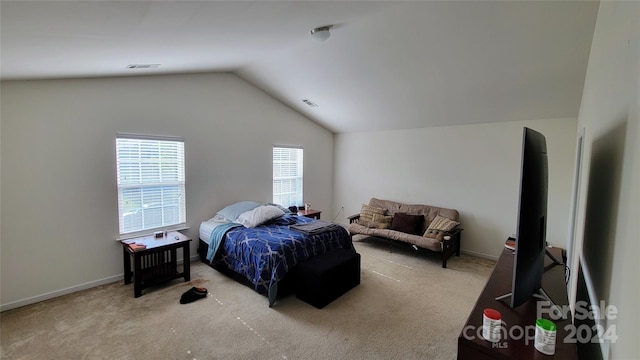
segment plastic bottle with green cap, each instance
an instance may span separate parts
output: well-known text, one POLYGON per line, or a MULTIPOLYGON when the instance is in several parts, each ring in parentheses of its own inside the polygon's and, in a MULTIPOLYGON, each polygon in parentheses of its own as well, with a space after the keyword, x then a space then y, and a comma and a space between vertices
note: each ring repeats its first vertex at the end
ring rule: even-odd
POLYGON ((556 325, 552 321, 541 318, 536 319, 535 340, 534 347, 535 345, 536 350, 546 355, 554 355, 555 351, 556 337, 556 325))

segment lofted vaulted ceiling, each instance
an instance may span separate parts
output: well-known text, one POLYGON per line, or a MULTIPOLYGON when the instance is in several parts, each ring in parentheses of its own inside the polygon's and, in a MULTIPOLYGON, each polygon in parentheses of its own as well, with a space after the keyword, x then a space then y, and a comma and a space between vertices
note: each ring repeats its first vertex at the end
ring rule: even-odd
POLYGON ((285 104, 334 132, 372 131, 536 119, 577 117, 599 2, 579 1, 7 1, 0 2, 0 74, 3 80, 123 76, 204 72, 233 72, 262 89, 285 104), (308 33, 313 27, 335 24, 328 41, 316 42, 308 33), (156 69, 126 69, 130 64, 161 64, 156 69), (304 99, 312 101, 317 107, 306 106, 304 99))

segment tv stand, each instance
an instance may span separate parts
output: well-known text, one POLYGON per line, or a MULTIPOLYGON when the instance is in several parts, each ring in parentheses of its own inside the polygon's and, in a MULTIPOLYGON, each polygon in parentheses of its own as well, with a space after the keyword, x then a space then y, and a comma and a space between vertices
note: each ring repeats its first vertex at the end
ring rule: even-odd
MULTIPOLYGON (((472 359, 476 360, 499 359, 509 360, 514 359, 540 359, 548 357, 534 349, 533 337, 535 330, 535 322, 538 317, 538 298, 533 298, 517 308, 512 308, 502 301, 497 301, 496 297, 511 291, 512 274, 514 258, 513 251, 504 249, 489 279, 464 325, 458 338, 458 360, 472 359), (501 313, 507 336, 496 343, 489 342, 481 337, 482 330, 482 316, 484 308, 493 308, 501 313), (524 329, 529 336, 522 336, 520 329, 524 329)), ((564 277, 564 267, 553 266, 543 275, 542 286, 545 290, 546 301, 553 299, 558 306, 564 306, 568 304, 566 288, 564 277)), ((571 325, 571 315, 566 318, 557 320, 551 319, 557 326, 555 359, 572 360, 577 359, 577 347, 575 343, 565 343, 564 340, 569 333, 567 325, 571 325)), ((562 257, 562 248, 549 248, 548 251, 557 259, 562 257)), ((550 257, 545 257, 545 265, 552 265, 553 261, 550 257)), ((545 318, 550 319, 548 312, 540 315, 545 318)), ((540 308, 552 311, 546 304, 540 308)))
MULTIPOLYGON (((553 302, 553 301, 547 293, 543 288, 539 288, 535 294, 531 295, 535 298, 548 302, 550 304, 552 311, 555 311, 556 316, 564 318, 564 314, 557 304, 553 302)), ((511 292, 506 294, 499 296, 494 299, 497 301, 504 301, 510 297, 512 294, 511 292)), ((557 264, 551 264, 550 268, 556 265, 557 264)))
POLYGON ((551 248, 547 246, 545 249, 545 253, 552 261, 552 265, 551 263, 548 267, 546 266, 545 265, 545 270, 552 267, 556 265, 564 265, 566 264, 562 261, 557 259, 555 255, 549 250, 553 248, 551 248))
MULTIPOLYGON (((535 298, 546 301, 551 304, 553 311, 555 311, 558 316, 564 316, 561 310, 552 300, 544 289, 545 288, 540 287, 537 292, 532 295, 535 298)), ((564 263, 556 258, 556 256, 549 250, 553 248, 548 246, 545 249, 545 255, 547 256, 552 260, 551 264, 545 264, 544 268, 544 272, 546 272, 552 268, 557 265, 564 265, 564 263)), ((512 291, 503 295, 496 297, 495 300, 500 301, 505 301, 512 296, 512 291)))

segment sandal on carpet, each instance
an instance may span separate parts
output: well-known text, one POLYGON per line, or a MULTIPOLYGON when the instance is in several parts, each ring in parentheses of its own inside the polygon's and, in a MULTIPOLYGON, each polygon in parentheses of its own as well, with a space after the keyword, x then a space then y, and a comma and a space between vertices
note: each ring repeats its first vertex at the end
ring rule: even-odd
POLYGON ((190 303, 199 299, 206 297, 208 292, 206 288, 193 287, 181 295, 180 304, 185 304, 190 303))

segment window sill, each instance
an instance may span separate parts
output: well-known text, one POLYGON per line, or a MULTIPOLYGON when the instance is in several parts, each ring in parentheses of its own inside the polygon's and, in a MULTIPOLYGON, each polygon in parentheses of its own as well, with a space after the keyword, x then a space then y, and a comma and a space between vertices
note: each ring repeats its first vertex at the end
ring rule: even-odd
POLYGON ((163 228, 149 229, 138 232, 122 234, 114 240, 119 242, 130 239, 139 237, 152 235, 156 231, 183 231, 191 228, 185 224, 178 224, 171 227, 163 228))

